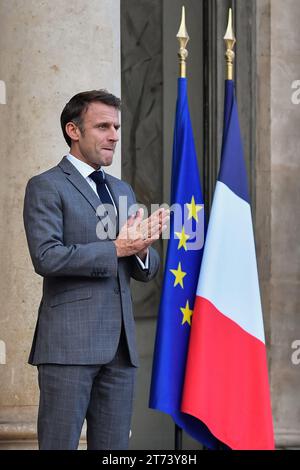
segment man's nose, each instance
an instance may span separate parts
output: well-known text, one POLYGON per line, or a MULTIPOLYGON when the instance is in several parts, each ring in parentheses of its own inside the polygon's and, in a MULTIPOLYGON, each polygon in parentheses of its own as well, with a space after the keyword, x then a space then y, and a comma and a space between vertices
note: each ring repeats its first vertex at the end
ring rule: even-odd
POLYGON ((117 142, 119 139, 118 131, 113 127, 112 127, 110 132, 109 139, 110 140, 114 142, 117 142))

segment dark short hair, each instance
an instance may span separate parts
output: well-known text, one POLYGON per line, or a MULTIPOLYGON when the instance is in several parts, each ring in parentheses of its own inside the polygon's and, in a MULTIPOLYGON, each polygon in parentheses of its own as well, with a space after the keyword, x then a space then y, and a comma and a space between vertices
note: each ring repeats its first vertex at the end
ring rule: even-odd
POLYGON ((71 139, 66 132, 65 127, 68 122, 73 122, 80 128, 81 132, 85 131, 83 130, 83 114, 87 111, 90 104, 94 102, 100 102, 105 104, 109 106, 113 106, 119 110, 121 107, 121 100, 115 96, 104 89, 94 90, 79 93, 72 97, 68 103, 65 106, 61 114, 61 119, 60 117, 62 132, 67 143, 71 148, 71 139))

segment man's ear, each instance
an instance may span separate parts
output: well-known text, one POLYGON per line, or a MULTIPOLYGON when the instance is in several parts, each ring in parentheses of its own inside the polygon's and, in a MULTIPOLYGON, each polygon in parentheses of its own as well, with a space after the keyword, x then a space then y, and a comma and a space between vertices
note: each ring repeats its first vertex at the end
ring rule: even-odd
POLYGON ((72 141, 77 141, 79 140, 80 130, 73 122, 68 122, 65 127, 66 132, 72 141))

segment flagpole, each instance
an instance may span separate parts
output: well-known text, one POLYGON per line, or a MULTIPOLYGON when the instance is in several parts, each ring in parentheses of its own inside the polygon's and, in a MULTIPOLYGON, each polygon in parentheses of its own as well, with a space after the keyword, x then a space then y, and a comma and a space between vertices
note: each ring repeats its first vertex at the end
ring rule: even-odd
MULTIPOLYGON (((234 47, 236 43, 236 40, 233 28, 232 9, 231 7, 229 10, 227 29, 224 38, 226 49, 225 57, 226 59, 226 79, 232 81, 234 80, 234 64, 235 56, 234 47)), ((218 450, 223 450, 228 449, 226 445, 219 441, 218 450)))
POLYGON ((180 48, 178 52, 179 62, 179 77, 182 78, 186 78, 186 60, 188 56, 188 52, 186 48, 187 44, 189 40, 189 36, 187 32, 185 20, 185 8, 183 5, 182 10, 182 14, 180 27, 176 37, 177 37, 179 42, 180 48))
MULTIPOLYGON (((229 9, 228 22, 227 29, 224 38, 226 49, 225 57, 226 59, 226 79, 232 81, 234 78, 234 65, 235 53, 233 49, 236 43, 236 40, 233 29, 232 8, 229 9)), ((220 441, 219 441, 217 449, 220 450, 226 450, 230 449, 220 441)), ((207 446, 203 446, 203 450, 208 450, 207 446)))
MULTIPOLYGON (((180 48, 178 52, 179 64, 179 78, 186 78, 186 60, 188 56, 188 52, 186 48, 187 44, 189 40, 189 36, 187 32, 185 20, 185 8, 186 7, 182 6, 182 14, 180 27, 176 37, 178 38, 180 48)), ((175 424, 175 450, 182 450, 182 428, 175 424)))
POLYGON ((224 37, 226 48, 226 53, 225 53, 227 69, 226 72, 226 79, 229 80, 233 80, 234 78, 234 64, 235 54, 233 50, 234 46, 235 46, 236 40, 233 29, 232 13, 232 9, 230 7, 229 12, 229 14, 227 30, 224 37))

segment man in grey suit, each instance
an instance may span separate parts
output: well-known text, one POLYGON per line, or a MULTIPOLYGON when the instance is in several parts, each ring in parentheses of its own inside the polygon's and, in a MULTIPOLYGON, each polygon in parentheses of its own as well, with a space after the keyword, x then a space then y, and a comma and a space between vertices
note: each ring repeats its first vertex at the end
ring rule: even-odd
POLYGON ((129 436, 136 368, 138 364, 130 287, 130 278, 147 283, 156 275, 159 265, 158 254, 151 246, 165 228, 168 212, 160 209, 144 221, 141 209, 132 215, 121 212, 120 197, 126 197, 128 209, 136 202, 132 188, 126 183, 105 173, 102 168, 111 164, 118 137, 120 100, 105 90, 78 93, 66 105, 61 116, 62 130, 71 152, 55 167, 30 179, 27 185, 24 206, 24 221, 29 249, 35 271, 43 277, 43 292, 29 362, 37 366, 40 394, 38 421, 39 449, 77 449, 84 419, 87 421, 87 449, 127 449, 129 436))

